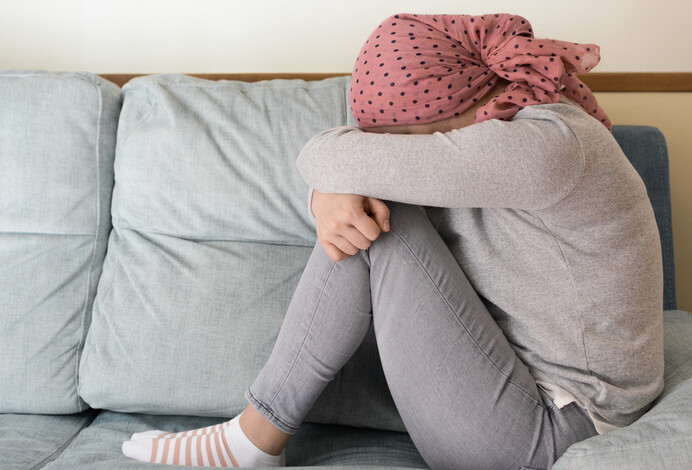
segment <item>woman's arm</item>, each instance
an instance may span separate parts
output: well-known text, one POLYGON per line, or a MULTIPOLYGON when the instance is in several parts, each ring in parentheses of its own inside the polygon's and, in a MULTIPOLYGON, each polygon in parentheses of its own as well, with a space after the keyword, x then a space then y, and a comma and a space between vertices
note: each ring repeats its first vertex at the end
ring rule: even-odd
POLYGON ((298 168, 306 183, 322 192, 355 194, 413 204, 443 207, 498 207, 534 210, 548 207, 562 199, 575 185, 583 169, 583 156, 577 140, 569 128, 557 118, 551 119, 516 119, 509 121, 492 120, 444 133, 407 135, 369 133, 354 127, 339 127, 319 133, 305 145, 298 158, 298 168))

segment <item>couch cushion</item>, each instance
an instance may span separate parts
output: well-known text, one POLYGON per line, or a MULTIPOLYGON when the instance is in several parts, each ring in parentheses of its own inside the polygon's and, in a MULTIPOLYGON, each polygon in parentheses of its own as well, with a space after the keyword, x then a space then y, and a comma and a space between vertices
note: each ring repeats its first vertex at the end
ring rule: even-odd
POLYGON ((635 470, 692 468, 692 313, 677 310, 664 312, 665 368, 665 385, 662 393, 653 404, 652 409, 630 426, 588 439, 582 442, 572 445, 554 465, 553 470, 578 470, 624 468, 635 470))
POLYGON ((2 470, 32 470, 42 468, 49 462, 57 458, 79 432, 91 423, 98 412, 94 410, 87 410, 81 413, 70 415, 41 415, 19 414, 0 414, 0 461, 2 470))
MULTIPOLYGON (((304 423, 288 443, 286 449, 287 466, 302 468, 324 468, 349 470, 371 468, 427 468, 407 433, 361 429, 342 426, 304 423)), ((153 429, 176 432, 213 425, 224 419, 177 416, 159 416, 103 411, 88 428, 84 429, 63 453, 44 469, 49 470, 109 470, 115 468, 125 470, 152 469, 151 464, 136 461, 122 455, 121 446, 123 441, 129 439, 132 433, 153 429)), ((158 464, 156 468, 180 469, 180 466, 158 464)))
MULTIPOLYGON (((304 143, 323 129, 350 123, 346 102, 348 77, 341 77, 315 82, 277 80, 254 83, 226 81, 215 82, 179 75, 163 75, 134 79, 123 88, 124 101, 118 131, 112 212, 113 228, 81 366, 80 395, 94 407, 125 412, 229 417, 238 414, 247 404, 243 394, 269 356, 295 288, 316 240, 306 203, 308 189, 296 169, 295 160, 304 143)), ((325 391, 308 420, 389 429, 404 429, 386 385, 379 361, 373 361, 374 335, 370 334, 359 352, 325 391)))
POLYGON ((109 206, 113 182, 113 163, 116 127, 120 108, 120 91, 117 86, 91 74, 17 71, 0 72, 0 322, 0 413, 74 413, 87 408, 77 395, 77 367, 90 318, 91 308, 102 266, 110 224, 109 206))

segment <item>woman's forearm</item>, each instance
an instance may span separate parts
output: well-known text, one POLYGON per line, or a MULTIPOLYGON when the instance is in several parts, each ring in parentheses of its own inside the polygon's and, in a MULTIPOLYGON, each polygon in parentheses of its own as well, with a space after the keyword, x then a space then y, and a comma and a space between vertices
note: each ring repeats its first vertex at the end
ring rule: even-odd
POLYGON ((301 175, 309 185, 323 192, 356 194, 419 205, 446 207, 508 207, 531 209, 546 207, 559 200, 572 188, 582 171, 583 161, 578 143, 569 129, 553 122, 533 119, 518 119, 512 122, 490 121, 445 133, 414 135, 368 133, 354 127, 339 127, 322 132, 309 141, 300 153, 297 163, 301 175))

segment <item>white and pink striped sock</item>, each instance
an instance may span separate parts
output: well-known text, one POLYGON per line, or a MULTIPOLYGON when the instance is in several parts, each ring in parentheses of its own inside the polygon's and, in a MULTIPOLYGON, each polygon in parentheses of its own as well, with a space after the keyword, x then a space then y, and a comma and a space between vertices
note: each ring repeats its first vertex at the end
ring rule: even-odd
POLYGON ((160 430, 151 430, 139 433, 135 433, 131 436, 130 440, 161 438, 177 438, 211 433, 219 431, 229 426, 232 420, 231 420, 211 426, 175 433, 171 433, 160 430))
POLYGON ((285 450, 278 456, 267 454, 255 446, 243 432, 239 425, 239 416, 231 420, 217 425, 176 433, 168 433, 156 430, 133 434, 131 440, 124 442, 122 446, 122 453, 128 457, 147 462, 164 463, 178 465, 220 467, 276 467, 285 465, 285 450))

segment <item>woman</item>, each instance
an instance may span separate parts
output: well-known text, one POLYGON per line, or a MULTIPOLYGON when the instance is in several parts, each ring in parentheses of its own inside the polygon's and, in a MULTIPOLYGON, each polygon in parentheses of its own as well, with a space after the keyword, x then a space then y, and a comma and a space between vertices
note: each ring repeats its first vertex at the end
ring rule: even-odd
POLYGON ((637 420, 663 388, 661 243, 645 187, 609 132, 610 122, 588 88, 573 74, 589 72, 600 60, 598 46, 534 38, 530 24, 523 17, 503 14, 478 16, 401 14, 388 18, 371 33, 354 66, 349 101, 359 127, 342 127, 320 133, 305 146, 297 162, 302 175, 315 190, 311 202, 319 239, 296 290, 271 357, 245 396, 250 404, 240 416, 217 426, 177 434, 154 431, 135 435, 122 446, 124 454, 144 461, 245 466, 282 465, 282 450, 328 382, 354 353, 373 320, 381 361, 395 403, 415 445, 431 468, 548 468, 571 444, 637 420), (435 227, 418 205, 445 208, 435 227))

